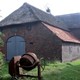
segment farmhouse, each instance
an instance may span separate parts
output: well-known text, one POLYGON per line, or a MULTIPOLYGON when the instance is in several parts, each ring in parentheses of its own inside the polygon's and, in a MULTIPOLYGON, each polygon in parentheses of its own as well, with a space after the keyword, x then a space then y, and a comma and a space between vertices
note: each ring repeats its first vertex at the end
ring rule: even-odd
POLYGON ((70 34, 69 30, 66 25, 62 22, 56 19, 55 18, 54 16, 41 10, 34 7, 26 3, 24 3, 21 7, 12 13, 10 15, 0 22, 0 31, 6 36, 3 36, 4 45, 3 49, 5 56, 6 60, 8 60, 9 61, 12 57, 17 55, 21 55, 28 52, 32 52, 36 53, 39 58, 44 57, 45 59, 52 60, 66 61, 70 61, 74 59, 76 59, 80 57, 80 41, 71 34, 70 34))

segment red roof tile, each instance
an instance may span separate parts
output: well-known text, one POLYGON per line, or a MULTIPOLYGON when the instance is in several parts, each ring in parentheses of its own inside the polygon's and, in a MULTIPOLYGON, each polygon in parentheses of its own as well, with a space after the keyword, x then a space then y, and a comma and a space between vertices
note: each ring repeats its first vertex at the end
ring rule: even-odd
POLYGON ((71 42, 80 43, 80 41, 78 39, 68 32, 58 28, 52 26, 44 23, 43 24, 55 34, 56 34, 57 38, 58 37, 63 41, 67 42, 71 42))

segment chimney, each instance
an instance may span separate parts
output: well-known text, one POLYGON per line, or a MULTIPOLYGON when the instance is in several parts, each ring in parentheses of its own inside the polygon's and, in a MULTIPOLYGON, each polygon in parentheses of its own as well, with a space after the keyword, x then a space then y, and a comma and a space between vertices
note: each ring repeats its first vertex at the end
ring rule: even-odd
POLYGON ((49 14, 51 14, 51 9, 50 11, 49 7, 47 7, 46 12, 49 14))

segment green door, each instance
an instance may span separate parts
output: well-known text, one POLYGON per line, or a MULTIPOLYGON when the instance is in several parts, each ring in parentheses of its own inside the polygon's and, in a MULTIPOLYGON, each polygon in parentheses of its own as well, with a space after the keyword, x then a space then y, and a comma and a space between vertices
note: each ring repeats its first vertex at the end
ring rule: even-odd
POLYGON ((7 42, 7 59, 8 61, 11 60, 12 57, 14 56, 21 55, 25 53, 25 41, 23 37, 18 36, 14 36, 10 38, 9 38, 7 42))

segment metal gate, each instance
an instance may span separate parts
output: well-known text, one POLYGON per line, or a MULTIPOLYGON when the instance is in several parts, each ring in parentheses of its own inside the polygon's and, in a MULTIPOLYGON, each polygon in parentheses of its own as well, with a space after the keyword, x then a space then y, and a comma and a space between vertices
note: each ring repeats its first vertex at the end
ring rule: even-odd
POLYGON ((10 38, 9 38, 7 42, 7 59, 8 61, 11 60, 12 57, 14 56, 21 55, 25 53, 25 42, 24 38, 23 38, 19 36, 14 36, 10 38))

